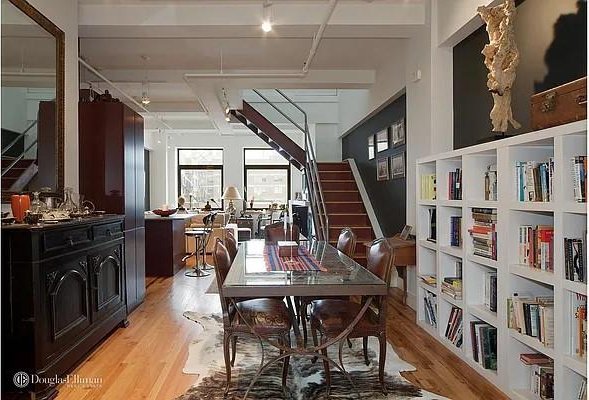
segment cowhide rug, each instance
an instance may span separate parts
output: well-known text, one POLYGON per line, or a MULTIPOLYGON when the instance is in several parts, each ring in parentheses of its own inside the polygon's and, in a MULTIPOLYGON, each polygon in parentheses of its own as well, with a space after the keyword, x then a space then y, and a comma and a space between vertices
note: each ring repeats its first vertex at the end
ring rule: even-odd
MULTIPOLYGON (((183 370, 185 374, 198 374, 199 378, 194 386, 176 400, 202 400, 241 399, 260 366, 261 351, 259 342, 252 338, 242 338, 238 340, 235 365, 232 369, 232 380, 228 396, 224 398, 225 380, 225 370, 222 346, 222 320, 219 314, 205 315, 185 311, 184 316, 196 322, 197 328, 202 332, 190 346, 188 359, 183 370)), ((332 379, 331 396, 327 396, 324 381, 323 363, 319 360, 313 365, 310 358, 292 357, 290 362, 286 393, 284 393, 281 384, 282 361, 264 371, 250 392, 248 399, 327 400, 357 399, 358 395, 353 389, 348 381, 335 367, 331 368, 332 379)), ((369 350, 370 366, 365 366, 360 339, 353 340, 353 347, 344 346, 344 366, 351 376, 363 400, 374 399, 444 399, 439 396, 423 391, 401 377, 398 372, 416 370, 411 365, 401 360, 395 353, 392 347, 388 343, 385 377, 388 394, 385 398, 381 391, 378 376, 378 341, 374 338, 369 339, 369 350)), ((277 355, 278 351, 267 343, 265 349, 265 361, 277 355)), ((337 346, 333 346, 329 350, 331 358, 337 361, 337 346)))

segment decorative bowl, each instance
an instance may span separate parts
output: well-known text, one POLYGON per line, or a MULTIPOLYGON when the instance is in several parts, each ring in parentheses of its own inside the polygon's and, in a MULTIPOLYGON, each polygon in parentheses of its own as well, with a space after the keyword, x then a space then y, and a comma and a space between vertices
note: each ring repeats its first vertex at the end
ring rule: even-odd
POLYGON ((165 210, 157 209, 152 211, 155 214, 162 217, 167 217, 176 213, 177 211, 177 209, 171 209, 165 210))

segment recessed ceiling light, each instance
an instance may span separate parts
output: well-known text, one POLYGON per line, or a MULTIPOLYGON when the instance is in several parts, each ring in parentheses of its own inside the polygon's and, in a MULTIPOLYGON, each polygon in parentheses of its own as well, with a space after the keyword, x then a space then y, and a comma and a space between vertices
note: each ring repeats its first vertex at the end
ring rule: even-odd
POLYGON ((141 100, 141 102, 143 105, 147 105, 150 104, 151 101, 149 97, 146 92, 143 92, 141 100))
POLYGON ((266 33, 272 31, 272 23, 271 8, 272 4, 270 0, 266 0, 263 5, 263 21, 261 26, 262 30, 266 33))
POLYGON ((269 20, 265 20, 262 24, 261 26, 263 31, 267 33, 271 31, 272 29, 272 24, 269 20))

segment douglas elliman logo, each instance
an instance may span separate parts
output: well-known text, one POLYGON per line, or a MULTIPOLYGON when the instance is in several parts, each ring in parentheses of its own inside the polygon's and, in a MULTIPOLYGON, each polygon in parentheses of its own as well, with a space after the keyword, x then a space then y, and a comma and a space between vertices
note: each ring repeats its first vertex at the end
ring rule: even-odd
POLYGON ((102 384, 102 377, 83 377, 77 374, 67 375, 60 377, 56 375, 49 377, 42 377, 36 374, 28 374, 25 372, 19 371, 14 374, 13 378, 13 382, 16 387, 22 389, 26 388, 30 384, 42 384, 50 386, 54 386, 64 384, 67 386, 77 386, 89 388, 96 387, 100 387, 102 384))

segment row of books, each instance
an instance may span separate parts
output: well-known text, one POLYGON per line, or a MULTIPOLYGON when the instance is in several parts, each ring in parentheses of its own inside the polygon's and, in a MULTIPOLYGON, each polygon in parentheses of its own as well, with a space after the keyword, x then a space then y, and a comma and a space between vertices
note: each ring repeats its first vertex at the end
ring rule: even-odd
POLYGON ((421 186, 421 200, 436 200, 436 174, 425 174, 421 176, 420 180, 421 186))
POLYGON ((497 272, 485 272, 485 281, 484 302, 485 306, 489 311, 493 312, 497 312, 497 272))
POLYGON ((573 184, 573 193, 575 201, 581 203, 587 201, 586 195, 587 187, 586 189, 587 182, 586 178, 587 174, 587 156, 577 156, 570 159, 571 165, 571 173, 573 184))
POLYGON ((463 332, 462 315, 463 313, 461 308, 453 306, 449 317, 445 333, 445 337, 458 347, 462 347, 463 336, 463 332))
POLYGON ((572 314, 571 319, 571 330, 572 336, 570 353, 579 357, 586 358, 587 352, 587 296, 575 293, 571 293, 572 298, 571 301, 571 310, 572 314))
POLYGON ((425 321, 430 325, 437 328, 437 296, 433 293, 426 290, 424 298, 424 309, 425 321))
POLYGON ((428 209, 429 217, 429 235, 427 239, 428 241, 435 242, 437 241, 436 220, 436 208, 430 208, 428 209))
POLYGON ((496 230, 497 216, 497 210, 488 208, 472 208, 473 226, 468 230, 473 241, 473 252, 475 255, 495 260, 497 259, 497 234, 496 230))
POLYGON ((544 345, 548 347, 554 347, 554 297, 540 296, 535 297, 519 293, 519 295, 507 299, 508 324, 508 328, 516 330, 525 335, 536 338, 544 345))
POLYGON ((530 353, 526 354, 520 354, 520 361, 525 365, 530 366, 530 391, 536 399, 554 399, 554 375, 553 360, 545 355, 537 353, 530 353))
POLYGON ((421 275, 420 277, 423 282, 433 287, 435 287, 437 283, 437 279, 435 275, 421 275))
POLYGON ((481 365, 484 369, 497 370, 497 329, 491 325, 479 320, 470 322, 471 336, 473 359, 481 365))
POLYGON ((528 225, 519 226, 519 264, 543 270, 550 271, 554 271, 554 230, 553 226, 541 225, 534 227, 528 225))
POLYGON ((564 241, 565 269, 565 276, 567 280, 587 283, 586 268, 586 259, 584 245, 584 240, 581 238, 565 238, 564 241))
POLYGON ((497 164, 492 164, 488 166, 484 176, 484 200, 497 201, 497 164))
POLYGON ((462 216, 450 216, 450 229, 451 227, 450 236, 450 246, 461 247, 462 243, 462 239, 461 226, 462 216))
POLYGON ((441 287, 442 294, 443 293, 456 300, 462 300, 462 278, 458 277, 445 277, 442 282, 441 287))
POLYGON ((554 161, 552 157, 547 162, 527 161, 520 161, 516 162, 516 187, 518 191, 518 200, 526 202, 547 202, 551 200, 552 196, 554 168, 554 161))
POLYGON ((462 200, 462 171, 459 167, 455 171, 448 172, 448 200, 462 200))

